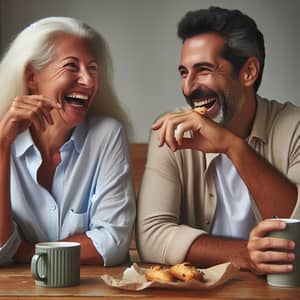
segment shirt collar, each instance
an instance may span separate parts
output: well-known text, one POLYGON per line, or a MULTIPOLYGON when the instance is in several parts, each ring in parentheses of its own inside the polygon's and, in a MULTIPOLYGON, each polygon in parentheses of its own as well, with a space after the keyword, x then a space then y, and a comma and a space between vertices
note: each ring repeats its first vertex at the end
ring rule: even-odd
MULTIPOLYGON (((256 97, 256 101, 257 105, 256 108, 256 112, 253 124, 250 135, 249 136, 248 143, 251 144, 252 139, 258 139, 265 143, 267 142, 267 132, 268 110, 268 102, 263 98, 258 95, 256 97)), ((220 155, 220 153, 207 153, 206 155, 207 161, 207 165, 209 166, 214 159, 220 155)))
POLYGON ((14 143, 15 144, 15 148, 16 156, 19 157, 21 156, 28 150, 32 147, 34 147, 34 143, 31 136, 29 129, 25 130, 25 131, 18 135, 14 143))
POLYGON ((249 140, 248 141, 250 145, 252 139, 255 138, 260 140, 265 143, 267 142, 267 132, 268 112, 268 104, 266 100, 261 97, 257 95, 256 98, 257 107, 256 108, 256 112, 251 132, 249 136, 249 140))
MULTIPOLYGON (((82 148, 84 143, 87 130, 87 124, 88 123, 84 122, 77 126, 76 126, 70 138, 62 147, 72 144, 74 144, 75 149, 78 153, 80 152, 82 148)), ((19 134, 15 141, 16 156, 19 157, 23 155, 26 151, 35 146, 31 135, 29 129, 28 129, 23 132, 24 133, 19 134)))
POLYGON ((75 128, 71 136, 70 141, 71 143, 71 140, 74 144, 75 149, 79 154, 83 146, 85 140, 87 129, 87 124, 85 120, 84 122, 77 126, 75 128))

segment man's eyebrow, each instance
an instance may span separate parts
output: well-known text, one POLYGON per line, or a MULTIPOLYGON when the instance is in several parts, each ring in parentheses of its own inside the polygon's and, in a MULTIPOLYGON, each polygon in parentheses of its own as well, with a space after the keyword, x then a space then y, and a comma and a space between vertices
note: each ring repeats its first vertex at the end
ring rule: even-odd
MULTIPOLYGON (((203 67, 213 68, 216 67, 212 64, 208 62, 202 62, 198 63, 195 63, 192 67, 193 69, 197 69, 203 67)), ((178 70, 179 71, 188 69, 183 65, 179 65, 178 70)))
POLYGON ((207 62, 200 62, 202 63, 197 63, 193 65, 193 68, 196 69, 201 67, 205 67, 214 68, 215 66, 214 64, 207 62))

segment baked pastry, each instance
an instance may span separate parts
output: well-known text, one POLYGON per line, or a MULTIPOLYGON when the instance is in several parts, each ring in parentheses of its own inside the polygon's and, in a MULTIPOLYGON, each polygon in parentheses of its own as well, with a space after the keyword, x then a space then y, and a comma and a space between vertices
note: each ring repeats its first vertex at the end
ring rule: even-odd
POLYGON ((175 279, 170 272, 169 269, 165 269, 158 265, 151 267, 151 269, 145 274, 148 281, 158 281, 173 282, 175 279))
POLYGON ((193 110, 198 113, 198 114, 203 115, 207 112, 207 108, 203 106, 199 107, 195 107, 193 110))
POLYGON ((194 266, 191 264, 187 262, 182 262, 184 263, 177 264, 173 266, 169 269, 170 272, 174 277, 183 281, 188 281, 194 279, 199 280, 203 280, 204 278, 204 273, 200 271, 194 266))

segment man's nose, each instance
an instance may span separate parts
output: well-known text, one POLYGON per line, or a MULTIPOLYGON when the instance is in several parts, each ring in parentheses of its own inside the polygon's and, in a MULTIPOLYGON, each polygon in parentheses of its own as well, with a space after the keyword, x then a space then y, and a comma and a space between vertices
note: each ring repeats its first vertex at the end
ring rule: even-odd
POLYGON ((183 78, 182 86, 182 90, 185 96, 190 96, 194 90, 195 89, 194 84, 194 80, 192 76, 187 76, 184 80, 183 78))

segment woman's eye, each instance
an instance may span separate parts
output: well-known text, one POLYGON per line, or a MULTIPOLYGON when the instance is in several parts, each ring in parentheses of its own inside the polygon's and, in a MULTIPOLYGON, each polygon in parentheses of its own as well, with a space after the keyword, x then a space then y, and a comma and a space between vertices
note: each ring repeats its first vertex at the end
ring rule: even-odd
POLYGON ((76 63, 71 63, 73 62, 69 63, 68 63, 64 65, 64 67, 71 71, 75 71, 78 70, 78 67, 76 63))
POLYGON ((90 65, 89 67, 88 65, 88 70, 92 72, 97 72, 98 70, 98 66, 96 65, 90 65))

